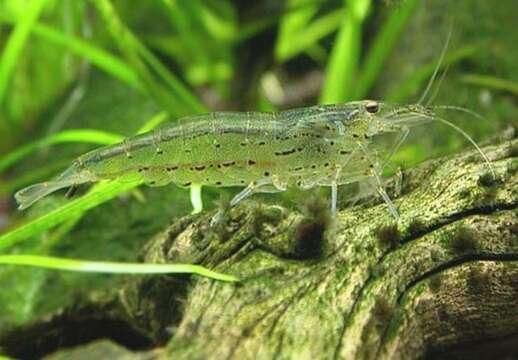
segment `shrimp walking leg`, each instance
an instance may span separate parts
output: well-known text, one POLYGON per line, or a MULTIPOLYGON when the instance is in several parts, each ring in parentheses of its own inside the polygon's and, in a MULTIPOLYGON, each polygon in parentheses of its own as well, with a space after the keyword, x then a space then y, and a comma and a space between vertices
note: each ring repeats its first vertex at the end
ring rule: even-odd
POLYGON ((396 221, 399 220, 399 214, 396 207, 386 192, 384 188, 380 174, 375 170, 373 172, 377 185, 376 189, 387 205, 389 211, 396 221))
POLYGON ((262 179, 264 180, 255 181, 251 183, 243 190, 234 197, 230 202, 230 206, 233 207, 245 199, 249 197, 255 193, 264 192, 268 193, 272 193, 281 191, 272 185, 272 182, 268 179, 262 179))
POLYGON ((377 160, 372 159, 365 147, 360 144, 359 143, 359 147, 364 153, 371 164, 371 174, 375 182, 376 189, 379 194, 387 205, 389 211, 393 217, 397 220, 399 220, 399 214, 396 207, 385 190, 382 178, 381 177, 382 172, 382 168, 377 160))
POLYGON ((337 166, 335 173, 335 177, 333 182, 331 184, 331 212, 334 219, 336 217, 337 209, 338 188, 338 180, 340 177, 342 168, 341 166, 337 166))
POLYGON ((400 133, 390 151, 384 161, 382 166, 381 167, 382 170, 386 167, 393 155, 395 154, 406 139, 408 137, 410 130, 409 128, 405 128, 402 133, 400 133))
MULTIPOLYGON (((251 183, 243 190, 234 197, 230 202, 230 207, 234 207, 240 202, 256 193, 262 193, 260 192, 271 193, 278 192, 283 190, 273 185, 271 180, 267 179, 262 179, 251 183)), ((222 219, 225 210, 219 210, 214 216, 211 220, 211 225, 215 225, 217 223, 222 219)))
POLYGON ((333 182, 331 186, 331 211, 333 218, 336 216, 337 210, 337 183, 335 182, 333 182))

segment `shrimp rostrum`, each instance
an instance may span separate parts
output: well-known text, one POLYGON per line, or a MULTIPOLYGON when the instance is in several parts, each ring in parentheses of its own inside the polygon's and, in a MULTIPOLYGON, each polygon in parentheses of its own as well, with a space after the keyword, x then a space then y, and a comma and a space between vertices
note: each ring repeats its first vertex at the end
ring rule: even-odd
POLYGON ((51 181, 35 184, 21 190, 14 195, 21 209, 25 209, 41 198, 59 189, 106 179, 121 179, 127 177, 142 181, 151 186, 160 186, 173 182, 185 188, 195 184, 219 187, 241 186, 246 187, 231 200, 230 206, 234 206, 254 193, 284 191, 287 187, 294 186, 307 189, 317 186, 331 187, 331 209, 336 213, 337 189, 339 185, 370 180, 387 204, 391 214, 397 218, 397 211, 384 189, 380 174, 386 162, 378 160, 369 147, 374 136, 389 132, 400 134, 391 154, 395 152, 406 136, 411 126, 427 121, 438 120, 451 126, 468 138, 477 148, 487 161, 485 156, 469 136, 454 125, 435 115, 433 108, 420 105, 407 106, 393 105, 370 100, 334 105, 327 105, 283 111, 278 113, 238 112, 219 112, 183 118, 150 132, 126 139, 121 143, 96 149, 77 158, 68 169, 51 181))

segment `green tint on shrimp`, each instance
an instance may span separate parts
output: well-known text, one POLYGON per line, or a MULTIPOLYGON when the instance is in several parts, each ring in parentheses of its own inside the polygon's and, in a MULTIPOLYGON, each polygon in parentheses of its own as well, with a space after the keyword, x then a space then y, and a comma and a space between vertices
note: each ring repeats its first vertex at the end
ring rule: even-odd
POLYGON ((161 186, 173 182, 183 187, 198 184, 217 187, 246 186, 243 190, 232 199, 229 205, 233 206, 256 192, 279 192, 291 186, 307 189, 317 186, 329 186, 332 190, 331 212, 336 213, 337 186, 345 183, 368 181, 374 185, 387 204, 392 215, 398 219, 398 212, 385 191, 381 179, 381 172, 384 166, 369 148, 373 136, 388 132, 396 132, 401 135, 391 154, 395 152, 406 136, 410 126, 431 120, 438 120, 451 126, 468 138, 477 148, 488 162, 487 158, 469 136, 454 125, 436 116, 432 107, 392 105, 370 100, 335 105, 327 105, 283 111, 278 113, 238 112, 218 112, 184 118, 150 132, 129 138, 119 144, 99 148, 77 158, 68 169, 51 181, 33 185, 21 190, 14 195, 21 209, 25 209, 41 198, 59 189, 106 179, 120 179, 129 175, 152 186, 161 186))

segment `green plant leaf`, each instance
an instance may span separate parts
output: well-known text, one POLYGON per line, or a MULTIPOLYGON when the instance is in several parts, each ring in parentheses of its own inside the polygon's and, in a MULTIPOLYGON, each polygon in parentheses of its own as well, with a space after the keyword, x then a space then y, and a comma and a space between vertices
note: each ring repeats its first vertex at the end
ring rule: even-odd
MULTIPOLYGON (((282 19, 275 48, 275 56, 278 61, 284 62, 290 59, 315 45, 319 40, 335 31, 343 21, 344 13, 344 8, 334 10, 327 14, 319 17, 311 22, 312 18, 317 11, 320 4, 302 6, 296 10, 289 11, 282 19)), ((303 5, 305 1, 298 0, 290 2, 291 6, 303 5)))
POLYGON ((45 5, 48 0, 32 0, 28 5, 23 17, 17 24, 13 32, 9 38, 6 44, 0 60, 0 103, 3 101, 11 75, 22 52, 23 48, 32 29, 45 5))
POLYGON ((0 264, 9 265, 21 265, 37 267, 48 269, 69 271, 86 272, 95 272, 117 274, 169 274, 174 273, 195 274, 217 280, 229 282, 239 281, 235 276, 219 273, 198 265, 186 264, 158 264, 107 262, 72 259, 46 256, 26 255, 17 254, 15 255, 0 255, 0 264))
POLYGON ((515 95, 518 96, 518 83, 509 80, 498 78, 493 76, 476 74, 467 74, 461 77, 461 81, 467 84, 491 88, 497 90, 506 91, 515 95))
POLYGON ((8 248, 35 235, 77 216, 82 215, 87 211, 115 197, 124 192, 134 188, 140 184, 140 182, 120 182, 113 181, 109 182, 103 182, 93 187, 91 191, 79 198, 72 200, 64 205, 41 216, 5 234, 0 236, 0 250, 8 248))
POLYGON ((370 0, 349 0, 347 3, 347 9, 340 29, 337 35, 326 70, 325 81, 321 94, 319 102, 323 104, 332 103, 339 103, 348 101, 352 99, 354 92, 354 78, 357 72, 360 55, 362 33, 361 29, 371 4, 370 0))
POLYGON ((34 34, 48 41, 66 48, 77 55, 89 60, 93 64, 114 77, 135 88, 142 89, 143 87, 136 72, 124 61, 87 41, 75 36, 63 33, 49 26, 41 24, 35 24, 32 30, 34 34))
POLYGON ((179 116, 204 112, 208 111, 195 95, 187 89, 177 77, 173 74, 157 59, 155 55, 144 46, 141 42, 125 25, 121 20, 110 1, 106 0, 92 0, 92 2, 103 19, 109 31, 127 60, 133 67, 138 74, 149 94, 158 101, 160 105, 172 115, 179 116))
MULTIPOLYGON (((426 65, 414 72, 412 76, 389 92, 388 101, 397 102, 407 99, 418 91, 421 87, 422 83, 429 79, 435 70, 437 63, 435 61, 426 65)), ((440 68, 444 68, 463 59, 468 58, 474 54, 479 50, 479 46, 475 45, 468 45, 455 51, 446 54, 440 68)))
POLYGON ((410 16, 421 2, 420 0, 406 0, 400 6, 396 7, 392 10, 376 35, 373 44, 368 51, 356 88, 354 99, 362 99, 366 96, 379 75, 387 58, 390 54, 394 46, 410 16))
POLYGON ((120 135, 103 131, 91 129, 75 129, 73 130, 67 130, 47 136, 28 144, 21 146, 8 154, 0 158, 0 172, 6 171, 6 169, 35 151, 50 145, 65 143, 88 143, 105 145, 112 144, 122 141, 124 137, 120 135))

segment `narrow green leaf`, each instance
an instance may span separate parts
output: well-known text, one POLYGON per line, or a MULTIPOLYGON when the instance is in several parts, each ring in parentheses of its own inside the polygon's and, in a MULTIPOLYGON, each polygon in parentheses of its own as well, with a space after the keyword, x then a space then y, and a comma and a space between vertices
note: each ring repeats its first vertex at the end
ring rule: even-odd
POLYGON ((140 184, 140 182, 122 182, 113 181, 109 182, 102 182, 94 187, 91 191, 79 198, 73 200, 56 209, 49 212, 6 234, 0 236, 0 250, 8 248, 16 244, 53 227, 76 216, 82 215, 87 211, 103 203, 116 197, 120 194, 134 188, 140 184))
POLYGON ((340 29, 335 42, 326 70, 325 81, 320 98, 320 103, 324 104, 329 103, 339 103, 348 101, 353 97, 354 91, 354 79, 357 72, 360 54, 362 33, 361 27, 370 7, 370 0, 349 0, 347 3, 347 9, 340 29))
POLYGON ((124 137, 117 134, 91 129, 75 129, 73 130, 67 130, 47 136, 31 143, 21 146, 8 154, 0 158, 0 172, 2 172, 6 169, 35 151, 47 146, 63 143, 86 143, 99 144, 103 145, 116 143, 122 141, 124 137))
MULTIPOLYGON (((242 24, 239 31, 235 36, 234 42, 238 43, 242 43, 249 39, 266 30, 275 26, 278 22, 278 16, 267 16, 269 17, 262 18, 255 20, 250 20, 249 22, 242 24)), ((278 56, 276 53, 276 59, 278 56)))
POLYGON ((303 26, 296 31, 287 31, 278 41, 275 51, 276 58, 281 62, 285 62, 316 44, 322 38, 330 34, 338 28, 344 19, 344 9, 342 8, 333 11, 326 15, 322 16, 310 23, 303 26))
POLYGON ((33 0, 27 5, 27 9, 24 15, 16 25, 6 44, 0 60, 0 103, 3 101, 10 78, 21 54, 31 30, 38 18, 46 3, 46 0, 33 0))
POLYGON ((208 269, 199 265, 185 264, 155 264, 133 263, 91 261, 44 256, 28 255, 17 255, 0 255, 0 264, 21 265, 37 267, 55 270, 101 273, 122 274, 168 274, 175 273, 194 274, 217 280, 229 282, 239 281, 235 276, 219 273, 208 269))
POLYGON ((318 10, 320 4, 314 4, 309 6, 299 7, 299 5, 305 1, 303 0, 287 0, 287 6, 297 9, 287 12, 281 19, 274 51, 275 53, 275 57, 280 61, 284 61, 290 57, 289 53, 293 53, 292 48, 295 39, 300 40, 302 32, 307 28, 312 18, 318 10))
POLYGON ((184 84, 161 63, 152 52, 148 50, 132 32, 125 25, 121 20, 113 6, 109 0, 91 0, 103 19, 109 31, 127 60, 137 72, 145 87, 152 96, 172 115, 181 116, 188 114, 207 112, 207 108, 203 105, 195 95, 186 88, 184 84))
POLYGON ((237 33, 239 32, 235 21, 237 16, 235 6, 229 2, 221 1, 223 2, 206 2, 198 0, 196 3, 199 22, 205 27, 206 34, 211 34, 215 39, 223 42, 228 41, 234 41, 237 33))
MULTIPOLYGON (((404 100, 415 94, 421 87, 422 83, 429 79, 437 65, 435 60, 414 72, 412 76, 400 84, 389 92, 388 101, 395 102, 399 102, 404 100)), ((474 54, 479 50, 479 46, 473 45, 469 45, 445 55, 441 68, 444 68, 463 59, 468 58, 474 54)))
POLYGON ((182 43, 182 49, 186 54, 192 63, 200 64, 201 63, 209 63, 208 55, 204 50, 204 46, 203 42, 207 38, 203 38, 200 33, 200 29, 194 28, 192 22, 188 7, 188 2, 184 3, 170 0, 162 0, 162 2, 165 6, 171 22, 179 36, 178 37, 177 41, 182 43))
POLYGON ((365 62, 358 81, 354 97, 356 99, 362 99, 366 96, 379 75, 387 58, 390 54, 394 46, 410 16, 421 1, 419 0, 407 0, 402 3, 401 6, 395 7, 393 9, 377 34, 374 41, 367 54, 365 62))
POLYGON ((135 71, 130 66, 120 59, 102 49, 97 47, 86 41, 78 37, 63 33, 48 26, 37 24, 33 28, 33 33, 48 41, 66 48, 77 55, 89 60, 93 64, 114 77, 137 89, 142 89, 142 85, 135 71))
POLYGON ((158 113, 145 123, 137 132, 137 134, 141 134, 150 131, 161 124, 166 120, 167 120, 168 116, 166 112, 162 112, 158 113))
POLYGON ((499 78, 492 76, 486 75, 472 74, 469 74, 462 76, 461 81, 467 84, 475 85, 484 87, 493 88, 491 89, 506 91, 518 96, 518 83, 504 79, 499 78))

